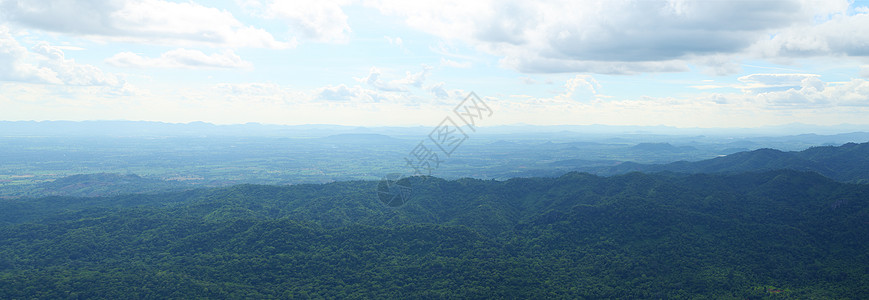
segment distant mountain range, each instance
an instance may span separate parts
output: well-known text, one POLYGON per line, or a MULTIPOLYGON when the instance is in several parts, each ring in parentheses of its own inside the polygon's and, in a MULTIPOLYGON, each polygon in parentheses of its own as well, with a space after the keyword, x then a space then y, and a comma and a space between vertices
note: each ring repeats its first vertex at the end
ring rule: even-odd
POLYGON ((712 159, 693 162, 683 161, 665 164, 641 164, 628 162, 609 167, 600 167, 590 171, 599 174, 621 174, 631 172, 666 172, 689 173, 735 173, 784 169, 803 171, 812 171, 839 181, 850 182, 869 182, 869 142, 860 144, 854 143, 849 143, 839 146, 826 146, 814 147, 801 151, 785 152, 773 149, 761 149, 736 153, 712 159))
MULTIPOLYGON (((861 183, 869 182, 869 143, 849 143, 839 146, 820 146, 801 151, 788 152, 771 149, 761 149, 736 153, 712 159, 693 162, 682 161, 665 164, 643 164, 610 160, 592 161, 579 159, 563 160, 550 163, 548 169, 528 171, 523 173, 517 173, 515 177, 533 177, 537 176, 556 177, 572 170, 607 176, 636 172, 651 173, 665 172, 693 174, 704 173, 717 173, 734 174, 748 172, 757 172, 786 169, 790 170, 814 172, 840 182, 861 183), (584 166, 579 169, 573 166, 584 166)), ((184 182, 145 178, 130 174, 108 174, 101 173, 75 175, 43 183, 12 193, 18 197, 64 196, 90 197, 129 194, 162 192, 189 189, 195 187, 184 182)), ((330 136, 316 139, 320 143, 340 145, 344 143, 366 141, 391 145, 399 140, 383 135, 370 134, 364 135, 347 134, 330 136)), ((690 147, 678 147, 663 143, 647 143, 630 147, 634 151, 658 151, 677 152, 690 150, 690 147)))
POLYGON ((680 147, 674 146, 668 143, 641 143, 629 148, 633 151, 648 152, 669 152, 678 153, 692 151, 697 149, 693 147, 689 146, 684 146, 680 147))
MULTIPOLYGON (((0 137, 29 136, 113 136, 120 137, 163 136, 273 136, 322 137, 339 134, 369 134, 374 133, 388 135, 395 137, 410 136, 415 138, 426 135, 436 124, 425 126, 375 126, 371 127, 319 124, 291 125, 276 125, 255 123, 220 125, 202 122, 180 123, 166 123, 160 122, 112 120, 114 121, 0 121, 0 137)), ((718 135, 741 136, 779 136, 807 134, 830 135, 869 131, 869 125, 844 124, 832 126, 811 125, 795 123, 786 125, 751 128, 681 128, 665 126, 580 125, 527 125, 523 124, 490 126, 484 127, 482 134, 531 137, 542 134, 549 136, 564 136, 593 135, 598 137, 610 135, 718 135)))

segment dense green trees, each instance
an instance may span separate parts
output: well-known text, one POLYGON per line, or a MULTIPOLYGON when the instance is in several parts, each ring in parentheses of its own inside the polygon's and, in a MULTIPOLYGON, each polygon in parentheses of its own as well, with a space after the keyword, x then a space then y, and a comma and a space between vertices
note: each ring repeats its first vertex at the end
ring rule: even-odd
POLYGON ((414 185, 414 196, 407 205, 397 208, 384 207, 376 197, 376 182, 356 181, 319 185, 275 186, 240 185, 229 188, 103 198, 47 198, 0 201, 0 298, 183 298, 208 297, 265 298, 369 298, 374 297, 485 298, 861 298, 869 294, 869 209, 869 186, 838 183, 813 173, 777 171, 734 175, 650 175, 635 173, 607 178, 573 172, 557 178, 522 178, 503 181, 426 179, 414 185))

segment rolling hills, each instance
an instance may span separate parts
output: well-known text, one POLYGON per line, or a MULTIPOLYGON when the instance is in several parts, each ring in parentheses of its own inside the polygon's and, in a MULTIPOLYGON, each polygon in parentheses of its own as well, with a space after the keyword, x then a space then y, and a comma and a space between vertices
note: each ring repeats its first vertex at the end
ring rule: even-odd
POLYGON ((869 182, 869 143, 849 143, 839 146, 828 146, 814 147, 801 151, 786 152, 773 149, 761 149, 736 153, 716 158, 694 162, 683 161, 666 164, 648 164, 626 163, 610 167, 604 167, 588 170, 600 174, 620 174, 637 171, 644 172, 711 173, 732 173, 765 171, 783 169, 787 169, 803 171, 812 171, 839 181, 850 182, 869 182))
POLYGON ((226 188, 94 198, 54 197, 0 201, 0 298, 36 298, 193 297, 294 297, 359 298, 382 297, 471 298, 749 298, 767 297, 818 298, 858 298, 869 293, 869 248, 869 186, 841 183, 811 172, 781 170, 755 173, 678 175, 633 173, 606 178, 575 172, 555 178, 518 178, 505 181, 426 178, 414 184, 412 201, 398 209, 382 206, 374 192, 378 182, 355 181, 287 186, 240 185, 226 188))

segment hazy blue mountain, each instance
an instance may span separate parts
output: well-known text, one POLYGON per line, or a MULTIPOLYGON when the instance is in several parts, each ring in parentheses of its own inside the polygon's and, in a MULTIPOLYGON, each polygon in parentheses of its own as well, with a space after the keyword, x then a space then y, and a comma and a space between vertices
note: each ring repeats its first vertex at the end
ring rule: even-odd
POLYGON ((365 145, 373 145, 394 146, 398 144, 412 144, 413 140, 398 139, 387 135, 370 133, 364 134, 342 134, 332 135, 316 139, 314 142, 320 143, 324 145, 346 145, 350 146, 365 145))
POLYGON ((52 196, 64 196, 87 197, 110 196, 125 194, 152 193, 156 193, 189 188, 190 186, 177 181, 170 181, 148 178, 144 178, 134 174, 122 174, 96 173, 94 174, 82 174, 65 177, 49 182, 39 184, 25 195, 52 196))
MULTIPOLYGON (((173 123, 115 120, 117 121, 0 121, 0 137, 19 136, 121 136, 125 137, 144 136, 274 136, 323 137, 331 135, 353 133, 357 134, 374 133, 395 136, 423 136, 429 132, 437 125, 408 127, 366 127, 320 124, 292 125, 278 125, 254 123, 221 125, 202 122, 180 123, 173 123)), ((598 139, 608 136, 709 136, 766 137, 802 135, 801 139, 811 139, 828 140, 825 136, 836 135, 850 135, 849 139, 867 139, 869 128, 859 125, 820 126, 801 124, 793 124, 755 128, 680 128, 665 126, 623 126, 601 125, 520 125, 483 126, 481 134, 505 137, 538 138, 548 139, 562 137, 566 138, 591 137, 598 139)))
POLYGON ((364 127, 320 124, 294 125, 274 125, 255 123, 224 125, 218 125, 202 122, 180 123, 171 123, 139 121, 0 121, 0 137, 32 136, 53 137, 97 136, 124 137, 167 137, 190 136, 235 136, 258 137, 321 137, 340 134, 356 134, 377 133, 395 135, 417 135, 425 129, 421 127, 376 127, 368 128, 364 127))
POLYGON ((665 171, 687 173, 733 173, 782 169, 787 169, 803 171, 813 171, 836 180, 843 181, 864 182, 869 181, 869 143, 848 143, 840 146, 826 146, 814 147, 801 151, 788 152, 772 149, 761 149, 736 153, 712 159, 693 162, 682 161, 666 164, 651 165, 632 163, 625 163, 612 167, 608 167, 597 169, 604 174, 616 174, 636 171, 647 172, 660 172, 665 171))
POLYGON ((676 147, 668 143, 640 143, 629 148, 633 151, 650 152, 665 152, 676 153, 693 151, 697 150, 696 148, 689 146, 676 147))

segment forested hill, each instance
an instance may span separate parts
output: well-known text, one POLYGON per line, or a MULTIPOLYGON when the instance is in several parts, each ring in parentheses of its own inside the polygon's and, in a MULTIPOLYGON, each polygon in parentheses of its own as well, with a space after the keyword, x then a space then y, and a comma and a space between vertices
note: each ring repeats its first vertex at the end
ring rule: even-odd
POLYGON ((27 190, 25 195, 66 196, 86 197, 109 196, 126 194, 149 193, 155 193, 176 190, 182 190, 191 186, 175 181, 170 181, 148 178, 144 178, 134 174, 94 173, 96 174, 81 174, 64 177, 53 181, 39 184, 27 190))
POLYGON ((637 171, 644 172, 658 172, 667 171, 685 173, 732 173, 786 169, 805 171, 812 171, 837 180, 847 182, 869 182, 869 143, 849 143, 839 146, 833 146, 813 147, 803 151, 795 152, 787 152, 771 149, 762 149, 737 153, 712 159, 694 162, 687 162, 683 161, 666 164, 654 165, 631 163, 625 163, 611 167, 598 168, 595 173, 602 174, 620 174, 637 171))
POLYGON ((249 298, 299 297, 480 298, 749 298, 772 297, 809 298, 861 298, 869 293, 869 186, 835 182, 815 173, 781 170, 747 174, 670 176, 634 173, 606 178, 574 172, 555 178, 531 178, 491 181, 468 179, 449 181, 433 178, 415 184, 411 202, 396 209, 383 206, 376 197, 377 182, 358 181, 313 185, 279 186, 240 185, 228 188, 97 198, 52 197, 0 201, 0 298, 157 298, 226 297, 249 298))

